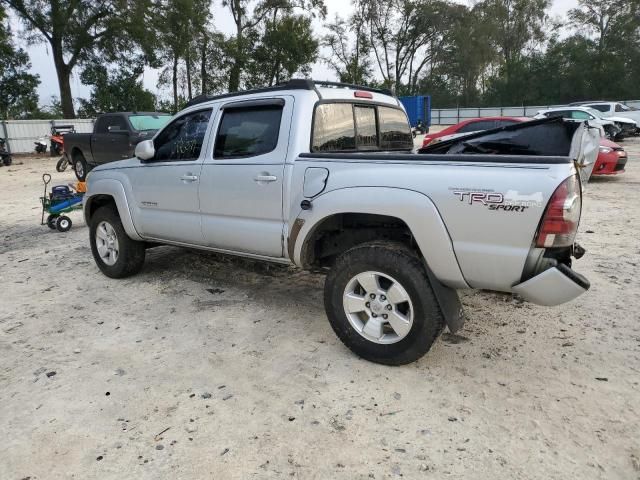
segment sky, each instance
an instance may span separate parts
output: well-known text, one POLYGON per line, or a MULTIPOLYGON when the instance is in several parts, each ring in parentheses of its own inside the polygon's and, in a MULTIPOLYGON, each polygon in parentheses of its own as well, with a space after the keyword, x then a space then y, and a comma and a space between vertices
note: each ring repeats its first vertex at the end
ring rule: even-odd
MULTIPOLYGON (((28 45, 20 38, 21 23, 12 15, 10 19, 15 41, 29 53, 32 65, 31 72, 40 76, 41 83, 38 88, 38 93, 41 105, 48 105, 52 96, 59 96, 59 90, 50 48, 48 44, 28 45)), ((226 9, 222 8, 219 2, 215 2, 212 12, 214 16, 216 27, 224 33, 232 33, 232 28, 231 16, 226 9)), ((337 15, 347 17, 350 13, 351 7, 344 8, 348 0, 324 0, 328 10, 327 21, 331 20, 337 15)), ((169 91, 158 92, 157 83, 159 71, 147 68, 143 75, 143 83, 146 88, 155 93, 159 93, 163 96, 169 96, 169 91)), ((551 11, 551 16, 564 16, 568 10, 576 6, 578 0, 553 0, 551 11)), ((79 68, 72 74, 71 83, 73 97, 88 97, 90 93, 90 88, 82 84, 79 79, 79 68)), ((326 80, 335 80, 335 76, 324 63, 319 61, 314 64, 312 70, 312 78, 326 80)), ((321 21, 316 21, 314 27, 319 36, 324 35, 324 29, 321 21)), ((459 3, 469 3, 474 0, 455 0, 459 3)))

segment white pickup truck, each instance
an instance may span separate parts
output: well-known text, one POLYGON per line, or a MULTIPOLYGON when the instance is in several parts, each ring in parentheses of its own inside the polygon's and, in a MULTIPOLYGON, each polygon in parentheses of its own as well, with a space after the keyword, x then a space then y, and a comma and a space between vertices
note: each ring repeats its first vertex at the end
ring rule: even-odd
MULTIPOLYGON (((342 341, 358 355, 375 362, 397 365, 412 362, 426 353, 445 326, 456 332, 463 320, 457 289, 485 289, 516 293, 526 300, 542 305, 557 305, 572 300, 589 289, 589 281, 571 269, 571 257, 584 253, 574 242, 581 213, 582 193, 575 148, 554 154, 504 155, 485 153, 484 147, 473 145, 472 153, 412 154, 412 136, 404 109, 391 92, 343 84, 295 80, 271 88, 195 99, 152 139, 137 144, 134 158, 98 166, 88 176, 84 207, 93 256, 102 273, 116 279, 137 273, 143 266, 146 248, 159 244, 183 246, 296 265, 304 269, 328 272, 325 285, 325 307, 331 326, 342 341)), ((571 135, 580 135, 574 124, 569 131, 569 143, 576 147, 571 135)))

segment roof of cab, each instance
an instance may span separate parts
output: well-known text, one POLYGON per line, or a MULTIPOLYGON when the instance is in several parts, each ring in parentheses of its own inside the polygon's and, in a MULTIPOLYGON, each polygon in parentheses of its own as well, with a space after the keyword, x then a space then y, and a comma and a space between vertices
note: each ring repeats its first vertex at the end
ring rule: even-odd
POLYGON ((387 97, 392 97, 395 103, 395 96, 391 90, 387 89, 381 89, 338 82, 312 80, 310 79, 292 79, 286 82, 278 84, 274 86, 250 90, 229 93, 218 95, 200 95, 192 99, 186 104, 185 108, 202 103, 228 98, 240 97, 245 95, 249 95, 263 93, 296 90, 302 90, 315 91, 320 99, 334 99, 353 98, 355 93, 352 91, 368 92, 372 94, 372 99, 380 101, 387 97))

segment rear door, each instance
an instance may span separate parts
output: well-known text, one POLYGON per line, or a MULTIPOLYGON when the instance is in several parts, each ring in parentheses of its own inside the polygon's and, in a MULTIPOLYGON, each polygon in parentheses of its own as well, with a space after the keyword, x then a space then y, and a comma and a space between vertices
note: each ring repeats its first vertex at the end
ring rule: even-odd
POLYGON ((208 153, 203 164, 199 193, 202 218, 202 233, 207 246, 230 251, 250 253, 270 257, 283 257, 283 181, 294 100, 290 95, 278 97, 243 101, 232 101, 222 105, 216 119, 215 132, 215 143, 208 153))
POLYGON ((95 132, 91 138, 91 148, 95 163, 100 164, 123 159, 130 158, 129 141, 130 129, 126 119, 121 115, 111 115, 107 114, 100 117, 96 123, 95 132))
POLYGON ((210 135, 209 131, 212 108, 205 108, 186 113, 177 117, 162 130, 154 140, 155 154, 153 159, 139 162, 139 166, 127 170, 127 174, 131 180, 135 209, 133 216, 136 229, 145 238, 171 241, 196 245, 202 245, 198 192, 205 141, 210 135))

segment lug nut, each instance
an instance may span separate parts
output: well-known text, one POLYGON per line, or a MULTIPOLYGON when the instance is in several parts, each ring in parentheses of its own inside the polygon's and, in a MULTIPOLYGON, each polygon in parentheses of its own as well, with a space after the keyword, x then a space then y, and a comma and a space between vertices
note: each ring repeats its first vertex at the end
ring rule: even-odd
POLYGON ((387 310, 392 310, 392 305, 388 304, 386 307, 387 310))
POLYGON ((376 313, 372 313, 372 317, 375 318, 377 317, 377 314, 376 313))
POLYGON ((385 295, 381 295, 380 299, 381 301, 385 301, 386 300, 386 296, 385 295))
POLYGON ((386 314, 384 314, 382 315, 383 319, 387 319, 388 317, 388 315, 386 314))
POLYGON ((368 309, 370 307, 370 303, 368 302, 367 301, 365 305, 368 309))
POLYGON ((373 299, 375 299, 376 295, 372 293, 371 295, 370 293, 370 298, 373 299))

